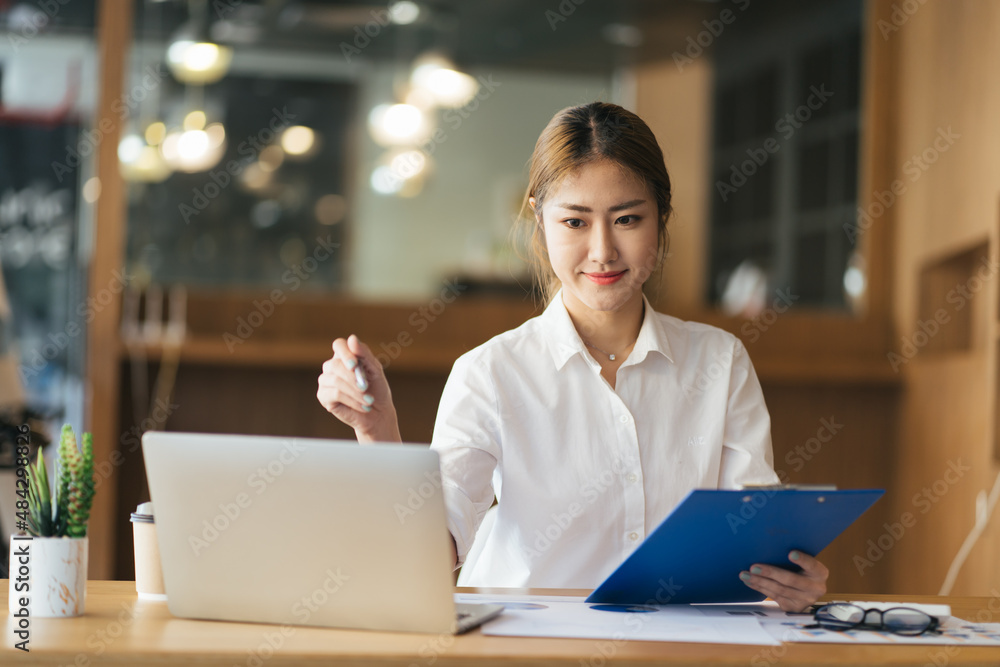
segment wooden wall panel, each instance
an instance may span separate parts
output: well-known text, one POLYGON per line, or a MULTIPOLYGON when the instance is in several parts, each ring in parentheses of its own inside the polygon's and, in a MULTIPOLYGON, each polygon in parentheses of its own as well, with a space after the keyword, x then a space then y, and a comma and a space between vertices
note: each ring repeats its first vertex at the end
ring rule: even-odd
MULTIPOLYGON (((113 275, 123 267, 125 228, 125 185, 119 171, 117 149, 124 119, 118 109, 121 104, 132 29, 133 0, 102 0, 98 5, 98 40, 100 71, 99 98, 95 126, 101 139, 97 150, 96 167, 101 186, 101 196, 97 199, 88 281, 89 296, 95 299, 117 280, 113 275)), ((107 307, 98 310, 87 331, 86 370, 86 423, 83 429, 92 433, 95 464, 109 461, 118 447, 117 413, 119 389, 117 348, 120 313, 120 298, 116 293, 107 307)), ((113 571, 113 555, 117 538, 113 526, 117 510, 115 494, 106 491, 96 493, 88 526, 89 548, 89 577, 96 579, 109 578, 113 571)), ((111 483, 105 488, 114 488, 117 472, 112 472, 111 483)))
POLYGON ((671 247, 663 272, 662 305, 671 309, 697 310, 702 307, 706 291, 707 272, 703 267, 708 254, 708 228, 705 222, 709 217, 711 154, 707 149, 711 142, 712 102, 712 66, 707 58, 700 58, 679 70, 674 61, 646 64, 637 68, 636 77, 638 83, 636 109, 653 131, 662 150, 671 180, 674 213, 668 224, 671 247))
POLYGON ((891 515, 893 489, 891 471, 896 455, 898 404, 898 392, 895 388, 862 385, 826 386, 803 382, 778 384, 764 381, 763 387, 772 422, 772 435, 776 471, 793 483, 835 483, 840 488, 887 488, 887 494, 819 556, 831 571, 828 590, 876 594, 888 591, 891 571, 887 559, 881 558, 871 566, 856 561, 855 556, 865 557, 868 539, 878 539, 891 515))
MULTIPOLYGON (((937 593, 952 561, 972 527, 978 495, 992 487, 1000 469, 994 456, 997 400, 998 275, 995 270, 979 285, 958 274, 950 276, 953 289, 975 287, 970 298, 945 299, 941 306, 958 321, 958 302, 971 329, 967 346, 936 351, 934 343, 921 345, 920 324, 930 299, 939 301, 948 284, 935 286, 922 279, 929 267, 959 264, 962 253, 981 245, 996 262, 999 226, 997 203, 1000 199, 1000 124, 1000 83, 995 74, 1000 63, 1000 5, 974 0, 923 3, 887 40, 897 51, 898 81, 895 91, 900 120, 890 129, 898 134, 894 161, 909 188, 896 204, 896 296, 893 311, 898 336, 893 347, 898 352, 906 340, 914 344, 912 358, 900 367, 905 389, 901 412, 901 437, 893 515, 916 509, 919 520, 892 552, 893 592, 937 593), (913 170, 914 157, 926 151, 937 160, 925 169, 913 170), (950 128, 958 136, 945 152, 942 138, 950 128), (969 469, 960 476, 947 470, 959 461, 969 469)), ((1000 520, 994 515, 955 583, 954 594, 985 594, 1000 583, 1000 520)), ((891 15, 892 2, 876 2, 883 16, 891 15)))
MULTIPOLYGON (((992 485, 997 470, 984 456, 992 419, 987 400, 986 354, 979 352, 954 357, 946 356, 915 362, 908 375, 901 451, 894 485, 899 491, 894 500, 893 517, 910 511, 918 520, 893 551, 893 592, 936 594, 944 581, 949 566, 973 525, 976 497, 981 490, 992 485)), ((991 530, 985 535, 965 566, 954 592, 958 594, 988 593, 990 587, 999 584, 997 564, 984 568, 985 560, 998 534, 993 521, 991 530)))

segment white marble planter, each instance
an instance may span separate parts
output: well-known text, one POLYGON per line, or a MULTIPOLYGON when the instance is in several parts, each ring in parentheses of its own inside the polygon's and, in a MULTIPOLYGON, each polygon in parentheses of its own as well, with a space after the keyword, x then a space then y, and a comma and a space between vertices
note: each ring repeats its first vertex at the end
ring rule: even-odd
POLYGON ((30 538, 11 536, 10 545, 10 566, 9 611, 12 616, 22 615, 25 604, 31 617, 72 617, 84 614, 88 560, 88 538, 30 538))

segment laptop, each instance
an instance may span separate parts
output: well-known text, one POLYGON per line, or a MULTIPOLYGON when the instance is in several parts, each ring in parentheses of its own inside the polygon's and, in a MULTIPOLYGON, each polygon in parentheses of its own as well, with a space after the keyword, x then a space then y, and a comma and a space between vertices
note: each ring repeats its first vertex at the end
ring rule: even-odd
POLYGON ((444 634, 463 633, 500 614, 503 606, 454 603, 450 536, 447 529, 438 456, 425 445, 378 444, 362 446, 353 441, 149 431, 143 435, 142 444, 155 520, 169 611, 177 617, 280 624, 444 634))

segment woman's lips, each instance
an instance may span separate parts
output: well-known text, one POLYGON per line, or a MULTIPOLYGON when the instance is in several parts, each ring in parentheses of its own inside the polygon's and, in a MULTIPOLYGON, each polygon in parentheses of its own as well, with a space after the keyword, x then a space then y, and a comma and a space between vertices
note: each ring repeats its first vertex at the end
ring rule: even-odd
POLYGON ((593 282, 600 285, 612 284, 622 278, 625 273, 624 269, 623 271, 612 273, 584 273, 585 276, 593 282))

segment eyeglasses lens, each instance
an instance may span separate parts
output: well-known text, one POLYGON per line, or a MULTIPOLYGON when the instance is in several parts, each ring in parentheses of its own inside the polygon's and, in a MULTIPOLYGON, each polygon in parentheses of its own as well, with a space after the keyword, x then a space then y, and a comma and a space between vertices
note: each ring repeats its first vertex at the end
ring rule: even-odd
MULTIPOLYGON (((847 629, 857 627, 879 627, 879 615, 876 609, 867 614, 863 608, 848 604, 834 604, 821 607, 815 614, 815 619, 821 626, 833 629, 847 629)), ((881 613, 881 627, 890 632, 903 635, 918 635, 926 631, 932 625, 932 618, 921 611, 907 608, 894 608, 881 613)))
POLYGON ((853 627, 859 624, 864 620, 865 612, 862 608, 854 605, 842 604, 836 605, 828 605, 821 608, 816 612, 815 617, 817 622, 825 626, 833 628, 848 628, 853 627))
POLYGON ((915 635, 920 634, 926 630, 929 626, 931 621, 931 617, 924 613, 913 609, 898 608, 886 611, 883 615, 883 623, 886 630, 899 634, 908 635, 915 635))

